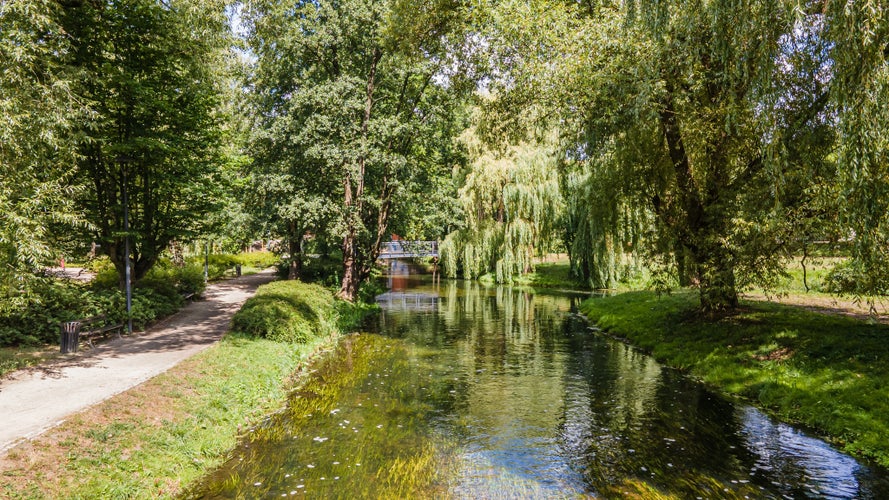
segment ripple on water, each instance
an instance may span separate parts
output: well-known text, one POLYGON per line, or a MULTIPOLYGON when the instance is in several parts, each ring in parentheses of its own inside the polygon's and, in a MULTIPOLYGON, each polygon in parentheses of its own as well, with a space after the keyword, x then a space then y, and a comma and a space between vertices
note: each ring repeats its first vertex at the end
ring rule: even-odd
POLYGON ((558 498, 600 494, 604 497, 665 495, 683 498, 749 497, 754 498, 889 498, 888 473, 872 470, 791 427, 771 421, 761 413, 718 396, 679 373, 662 368, 652 358, 588 330, 588 325, 566 311, 572 297, 531 293, 443 282, 436 308, 419 316, 408 311, 385 310, 379 318, 382 335, 364 334, 344 340, 342 348, 306 382, 305 397, 295 397, 287 416, 273 417, 260 433, 250 434, 235 456, 196 491, 194 497, 251 497, 266 493, 323 497, 378 496, 421 498, 449 495, 460 498, 558 498), (429 472, 442 475, 424 483, 415 476, 429 472))

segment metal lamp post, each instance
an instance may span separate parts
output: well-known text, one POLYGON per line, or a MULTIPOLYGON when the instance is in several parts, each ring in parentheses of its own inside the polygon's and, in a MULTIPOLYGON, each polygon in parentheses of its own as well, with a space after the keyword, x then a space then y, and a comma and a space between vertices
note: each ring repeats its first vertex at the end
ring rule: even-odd
POLYGON ((132 291, 131 272, 130 249, 129 221, 128 218, 128 187, 127 172, 128 170, 126 158, 120 157, 117 160, 122 163, 123 181, 123 187, 122 191, 125 241, 125 282, 126 302, 127 324, 127 333, 131 335, 133 331, 132 320, 132 291))

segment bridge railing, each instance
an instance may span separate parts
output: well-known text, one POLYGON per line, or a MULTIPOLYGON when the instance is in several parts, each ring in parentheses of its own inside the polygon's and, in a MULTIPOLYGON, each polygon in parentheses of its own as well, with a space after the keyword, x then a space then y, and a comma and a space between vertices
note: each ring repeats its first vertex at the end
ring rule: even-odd
POLYGON ((385 242, 381 245, 380 258, 419 257, 438 257, 438 241, 421 241, 397 240, 385 242))

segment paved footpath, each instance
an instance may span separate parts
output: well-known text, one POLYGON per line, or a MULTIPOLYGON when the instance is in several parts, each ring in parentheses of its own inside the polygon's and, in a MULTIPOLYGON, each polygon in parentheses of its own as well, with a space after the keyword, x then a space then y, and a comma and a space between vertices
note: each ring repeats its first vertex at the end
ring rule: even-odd
POLYGON ((19 371, 0 381, 0 455, 24 439, 30 439, 63 422, 66 417, 129 389, 169 369, 183 360, 205 349, 220 339, 228 330, 231 318, 247 298, 251 297, 258 286, 275 279, 271 270, 257 274, 233 279, 208 286, 203 299, 190 303, 180 312, 143 332, 98 342, 93 350, 88 348, 47 364, 19 371))

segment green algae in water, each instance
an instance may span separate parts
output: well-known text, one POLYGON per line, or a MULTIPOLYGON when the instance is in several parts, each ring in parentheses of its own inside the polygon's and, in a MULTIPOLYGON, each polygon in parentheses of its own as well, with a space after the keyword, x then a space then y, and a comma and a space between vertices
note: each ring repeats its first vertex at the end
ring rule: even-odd
POLYGON ((449 454, 453 443, 434 433, 429 421, 430 404, 426 402, 430 383, 417 374, 423 359, 423 349, 413 348, 403 341, 372 335, 352 335, 341 341, 336 353, 317 363, 309 379, 292 395, 288 408, 251 432, 229 461, 186 497, 240 498, 275 497, 300 494, 319 498, 366 497, 415 498, 435 496, 441 492, 449 454))

